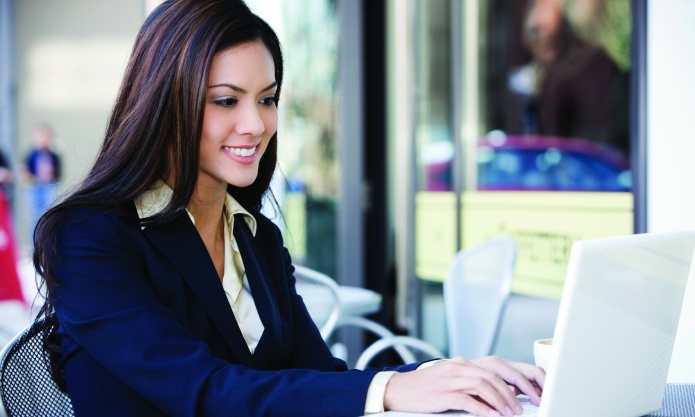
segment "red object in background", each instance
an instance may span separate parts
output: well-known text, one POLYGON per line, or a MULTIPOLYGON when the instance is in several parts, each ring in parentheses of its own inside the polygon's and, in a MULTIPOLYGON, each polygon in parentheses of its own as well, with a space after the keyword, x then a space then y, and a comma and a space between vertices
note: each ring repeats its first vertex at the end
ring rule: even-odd
POLYGON ((14 236, 11 218, 11 214, 8 201, 4 192, 0 189, 0 301, 16 300, 24 302, 21 286, 17 270, 17 261, 16 257, 14 236))

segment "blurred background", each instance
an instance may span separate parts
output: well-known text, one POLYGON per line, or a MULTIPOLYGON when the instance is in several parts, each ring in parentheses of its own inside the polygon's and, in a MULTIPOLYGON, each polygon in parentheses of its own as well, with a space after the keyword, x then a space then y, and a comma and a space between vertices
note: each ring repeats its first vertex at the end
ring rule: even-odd
MULTIPOLYGON (((494 236, 514 237, 518 250, 512 292, 501 321, 495 353, 514 359, 532 361, 532 340, 552 336, 571 244, 579 239, 695 227, 695 197, 689 179, 693 178, 695 145, 688 123, 695 93, 691 69, 695 63, 695 3, 687 0, 336 0, 247 0, 249 7, 276 28, 284 49, 285 71, 279 133, 280 164, 272 187, 283 213, 266 212, 281 228, 294 261, 329 275, 341 284, 368 288, 382 295, 381 309, 369 317, 397 333, 417 336, 446 351, 448 347, 442 283, 454 254, 494 236)), ((135 0, 0 0, 0 148, 12 178, 3 186, 16 257, 26 302, 30 304, 36 292, 29 260, 34 209, 29 198, 37 179, 28 174, 27 158, 35 143, 32 131, 39 123, 52 127, 53 151, 61 161, 56 195, 66 192, 86 173, 103 138, 106 122, 138 28, 159 1, 135 0)), ((691 364, 695 361, 683 351, 695 351, 695 323, 683 321, 676 356, 691 364)))

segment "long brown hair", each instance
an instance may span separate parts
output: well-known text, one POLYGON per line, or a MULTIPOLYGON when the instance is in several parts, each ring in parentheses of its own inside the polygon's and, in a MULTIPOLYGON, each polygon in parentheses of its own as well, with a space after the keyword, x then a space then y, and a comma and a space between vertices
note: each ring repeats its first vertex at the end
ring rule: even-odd
MULTIPOLYGON (((34 233, 34 266, 41 277, 46 299, 39 315, 49 315, 54 311, 50 288, 58 284, 51 270, 51 260, 56 257, 55 237, 57 230, 64 226, 66 217, 70 210, 82 207, 100 207, 107 210, 115 210, 151 188, 155 181, 167 175, 173 178, 173 197, 170 203, 160 214, 144 220, 149 224, 165 223, 176 217, 185 207, 192 195, 198 174, 199 150, 209 69, 214 55, 231 47, 255 41, 262 41, 270 52, 274 61, 277 86, 276 103, 279 99, 283 75, 283 65, 280 45, 276 34, 265 21, 253 14, 241 0, 168 0, 153 11, 140 29, 108 124, 103 144, 89 173, 74 191, 41 218, 34 233)), ((248 210, 259 210, 263 196, 267 193, 277 163, 277 133, 270 140, 266 151, 260 162, 258 175, 254 183, 245 188, 229 187, 229 192, 248 210)))

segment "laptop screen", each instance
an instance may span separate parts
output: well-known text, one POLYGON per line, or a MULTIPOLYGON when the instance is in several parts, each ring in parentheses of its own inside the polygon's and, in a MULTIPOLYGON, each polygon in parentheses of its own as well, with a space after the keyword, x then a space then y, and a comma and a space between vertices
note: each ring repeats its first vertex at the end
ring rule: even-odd
POLYGON ((544 392, 540 415, 561 415, 567 417, 586 415, 637 416, 659 409, 662 399, 685 288, 695 245, 695 231, 657 234, 640 234, 623 237, 578 241, 573 245, 554 336, 554 351, 544 392))

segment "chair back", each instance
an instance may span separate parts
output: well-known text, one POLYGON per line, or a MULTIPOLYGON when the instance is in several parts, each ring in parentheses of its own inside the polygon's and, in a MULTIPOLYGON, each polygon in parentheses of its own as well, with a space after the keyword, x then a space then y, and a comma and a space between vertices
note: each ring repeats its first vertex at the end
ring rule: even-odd
POLYGON ((43 347, 44 317, 38 319, 15 337, 5 346, 0 354, 0 397, 7 413, 8 417, 19 416, 43 416, 70 417, 74 416, 71 402, 69 397, 66 393, 62 392, 52 377, 49 365, 49 358, 43 347))
POLYGON ((302 298, 312 319, 319 329, 324 340, 328 339, 332 333, 336 325, 340 312, 340 305, 339 288, 336 282, 325 274, 319 272, 303 266, 295 265, 295 269, 294 276, 296 280, 296 289, 298 293, 302 298))
POLYGON ((392 349, 400 355, 402 361, 407 364, 412 363, 416 361, 413 356, 412 350, 418 351, 424 354, 424 359, 445 358, 445 355, 432 345, 426 342, 416 338, 408 336, 392 336, 380 338, 366 348, 362 353, 358 359, 354 369, 364 370, 375 356, 386 349, 392 349), (403 356, 401 348, 408 352, 407 356, 403 356))
POLYGON ((472 247, 463 249, 456 254, 451 264, 444 282, 444 302, 446 311, 450 357, 461 356, 472 359, 488 355, 492 353, 503 311, 510 293, 516 258, 516 243, 511 237, 497 237, 485 241, 472 247))
MULTIPOLYGON (((360 355, 355 363, 355 367, 361 363, 365 366, 382 350, 389 348, 393 348, 404 363, 414 363, 417 359, 407 344, 400 343, 396 336, 389 329, 377 322, 360 316, 341 315, 337 323, 336 327, 342 329, 348 327, 352 327, 370 333, 379 340, 383 340, 388 339, 390 344, 385 345, 379 344, 368 352, 365 349, 360 355)), ((338 342, 332 345, 331 349, 335 356, 345 360, 349 366, 353 365, 352 360, 347 355, 347 348, 342 343, 338 342)), ((423 348, 418 350, 424 351, 423 348)))

